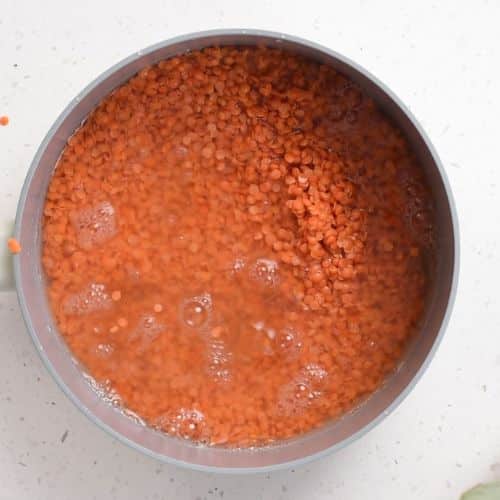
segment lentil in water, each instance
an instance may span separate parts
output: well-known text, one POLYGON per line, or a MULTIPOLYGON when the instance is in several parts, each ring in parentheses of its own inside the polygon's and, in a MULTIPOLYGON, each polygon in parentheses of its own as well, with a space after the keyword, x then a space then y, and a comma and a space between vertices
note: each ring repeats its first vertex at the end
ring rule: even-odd
POLYGON ((43 258, 51 307, 61 334, 84 368, 106 392, 153 427, 175 436, 214 445, 235 446, 263 445, 304 433, 351 409, 357 401, 373 392, 395 367, 422 314, 427 283, 424 257, 432 243, 432 211, 424 179, 404 137, 350 79, 326 66, 271 48, 209 48, 166 60, 145 69, 103 100, 67 143, 50 184, 44 209, 43 258))

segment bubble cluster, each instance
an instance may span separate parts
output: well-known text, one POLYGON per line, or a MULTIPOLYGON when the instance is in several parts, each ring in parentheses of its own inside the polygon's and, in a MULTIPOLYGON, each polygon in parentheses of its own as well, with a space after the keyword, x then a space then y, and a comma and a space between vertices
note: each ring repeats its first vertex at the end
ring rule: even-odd
POLYGON ((112 300, 104 284, 95 283, 91 283, 81 291, 79 293, 68 296, 64 302, 63 306, 65 313, 71 315, 82 315, 94 313, 101 311, 109 310, 113 304, 112 300))
POLYGON ((122 400, 120 396, 112 386, 109 380, 105 380, 101 382, 99 382, 93 377, 87 373, 83 372, 83 378, 95 393, 106 403, 114 407, 120 407, 122 404, 122 400))
POLYGON ((83 250, 88 250, 101 245, 115 236, 117 229, 115 218, 115 211, 113 206, 109 201, 104 201, 93 206, 78 211, 72 215, 71 220, 76 231, 78 244, 83 250))
POLYGON ((276 351, 287 358, 296 358, 299 354, 302 348, 303 344, 300 333, 297 330, 290 326, 286 326, 283 328, 279 329, 275 336, 274 340, 275 346, 276 351))
POLYGON ((230 265, 227 269, 225 269, 227 276, 231 279, 241 275, 241 274, 245 269, 247 264, 245 259, 240 257, 233 260, 230 265))
POLYGON ((323 396, 323 390, 326 385, 328 373, 324 368, 314 363, 310 363, 300 370, 290 383, 283 386, 280 392, 277 406, 279 413, 289 416, 299 416, 307 410, 315 405, 323 396))
POLYGON ((215 339, 209 339, 207 343, 207 369, 209 376, 219 382, 228 382, 231 378, 231 362, 232 354, 228 349, 226 344, 223 340, 215 339))
POLYGON ((275 288, 279 282, 278 264, 275 260, 264 258, 258 258, 252 265, 249 271, 249 278, 259 286, 267 288, 275 288))
POLYGON ((280 389, 278 397, 277 410, 279 414, 291 417, 296 417, 302 415, 311 405, 313 400, 319 397, 320 393, 311 389, 307 382, 300 380, 293 380, 293 381, 285 385, 280 389))
POLYGON ((108 358, 112 355, 114 351, 114 347, 110 344, 103 343, 99 343, 96 348, 96 354, 101 357, 104 358, 108 358))
POLYGON ((173 436, 192 440, 196 442, 202 442, 206 440, 208 432, 204 414, 200 411, 196 409, 192 409, 180 408, 179 410, 171 412, 161 416, 155 420, 154 425, 157 428, 173 436))
POLYGON ((328 373, 326 369, 319 365, 315 363, 308 363, 304 368, 301 377, 308 381, 315 386, 319 387, 325 384, 328 373))

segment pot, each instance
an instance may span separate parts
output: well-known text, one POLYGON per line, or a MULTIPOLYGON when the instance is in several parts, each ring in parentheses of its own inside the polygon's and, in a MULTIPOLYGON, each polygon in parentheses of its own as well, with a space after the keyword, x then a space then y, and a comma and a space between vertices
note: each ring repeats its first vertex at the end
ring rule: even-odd
POLYGON ((456 290, 458 270, 458 227, 451 193, 443 168, 431 143, 411 113, 389 89, 357 64, 326 48, 292 36, 253 30, 216 30, 177 37, 137 52, 106 71, 73 99, 55 122, 36 153, 22 190, 17 212, 15 236, 23 244, 23 251, 14 257, 15 280, 20 304, 27 328, 43 361, 61 388, 80 410, 105 431, 134 448, 157 459, 195 469, 223 472, 255 472, 294 466, 333 452, 354 441, 376 425, 396 407, 416 384, 436 350, 449 317, 456 290), (437 236, 437 257, 435 275, 420 330, 414 338, 398 368, 376 392, 343 417, 307 434, 273 446, 250 449, 229 449, 201 446, 165 435, 146 426, 102 397, 92 380, 73 357, 56 328, 49 308, 41 261, 42 230, 41 224, 46 192, 58 159, 69 138, 102 99, 144 67, 176 55, 214 45, 258 45, 262 44, 293 52, 331 66, 351 78, 369 95, 395 124, 403 130, 424 171, 433 196, 436 214, 437 236))

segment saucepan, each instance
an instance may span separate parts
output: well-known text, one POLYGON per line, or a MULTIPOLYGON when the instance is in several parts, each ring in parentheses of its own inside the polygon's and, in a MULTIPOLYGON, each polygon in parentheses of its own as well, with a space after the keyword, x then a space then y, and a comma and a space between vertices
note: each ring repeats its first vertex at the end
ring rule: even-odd
POLYGON ((23 251, 14 257, 15 280, 20 304, 27 328, 42 359, 61 388, 80 410, 105 431, 134 448, 159 460, 196 469, 223 472, 255 472, 294 466, 338 450, 357 439, 377 424, 397 406, 415 385, 429 363, 438 346, 449 317, 457 285, 458 265, 458 227, 452 197, 445 173, 435 150, 419 124, 405 106, 387 87, 361 67, 340 54, 311 42, 287 35, 254 30, 216 30, 177 37, 137 52, 106 71, 72 100, 53 125, 36 153, 22 190, 17 213, 15 235, 22 243, 23 251), (343 417, 305 435, 268 447, 236 449, 201 446, 163 434, 143 424, 112 404, 97 391, 89 376, 73 357, 59 334, 49 309, 41 261, 41 222, 46 191, 58 159, 68 139, 102 99, 144 67, 185 52, 212 46, 225 45, 255 46, 264 45, 293 52, 331 66, 354 80, 405 134, 424 171, 432 193, 436 215, 437 237, 437 258, 432 286, 421 326, 397 369, 376 392, 343 417))

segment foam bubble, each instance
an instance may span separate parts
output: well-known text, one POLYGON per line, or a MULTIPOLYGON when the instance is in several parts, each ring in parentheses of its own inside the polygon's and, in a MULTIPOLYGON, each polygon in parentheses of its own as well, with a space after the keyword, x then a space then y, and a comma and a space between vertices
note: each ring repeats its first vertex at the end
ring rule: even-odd
POLYGON ((131 410, 126 408, 123 408, 121 412, 123 414, 140 426, 146 427, 146 423, 141 417, 131 410))
POLYGON ((259 258, 255 262, 251 267, 249 271, 249 276, 251 280, 266 288, 275 288, 279 282, 279 275, 277 262, 271 259, 259 258))
POLYGON ((104 284, 92 283, 78 293, 67 298, 63 304, 64 313, 71 315, 84 315, 110 309, 113 305, 113 301, 108 293, 104 284))
POLYGON ((285 356, 290 358, 294 358, 298 355, 302 348, 301 336, 298 331, 290 326, 286 326, 277 332, 274 339, 276 350, 285 356))
POLYGON ((95 351, 98 356, 104 358, 108 358, 112 355, 114 351, 114 347, 110 344, 109 344, 102 343, 98 344, 95 351))
POLYGON ((208 360, 207 367, 208 374, 217 381, 221 382, 225 382, 229 381, 231 377, 230 366, 232 355, 232 353, 228 351, 224 341, 219 339, 210 339, 207 347, 208 351, 207 356, 208 360))
POLYGON ((131 410, 124 407, 121 399, 117 392, 111 387, 111 383, 108 379, 102 382, 98 382, 90 375, 84 372, 83 375, 84 379, 98 396, 101 399, 107 404, 116 408, 124 415, 131 419, 137 424, 143 426, 147 426, 143 419, 139 417, 136 413, 131 410))
POLYGON ((213 306, 211 295, 207 293, 201 295, 192 297, 186 300, 181 304, 180 313, 180 317, 182 324, 194 329, 202 329, 209 325, 213 306))
POLYGON ((419 232, 428 230, 431 226, 431 216, 430 211, 424 209, 422 210, 418 210, 411 213, 410 220, 412 227, 417 233, 419 232))
POLYGON ((116 391, 111 387, 111 383, 108 379, 101 382, 96 381, 92 376, 84 372, 83 375, 84 379, 90 386, 95 393, 106 403, 112 405, 110 406, 119 407, 122 405, 122 401, 120 397, 116 391))
POLYGON ((321 366, 315 363, 309 363, 303 368, 302 372, 302 376, 307 382, 316 387, 323 386, 328 376, 328 372, 321 366))
POLYGON ((155 316, 150 314, 145 314, 140 317, 138 322, 135 328, 132 332, 130 336, 131 340, 140 339, 145 347, 161 334, 165 330, 165 326, 163 324, 159 323, 155 316))
POLYGON ((114 208, 109 201, 104 201, 96 205, 81 210, 76 214, 71 217, 71 221, 76 231, 78 244, 82 249, 87 250, 97 247, 115 236, 117 229, 114 208))
POLYGON ((242 271, 245 267, 245 263, 244 259, 240 258, 237 258, 233 263, 233 268, 232 268, 235 273, 238 273, 242 271))
POLYGON ((278 413, 287 416, 297 416, 303 413, 309 408, 317 403, 318 400, 322 397, 325 384, 328 374, 326 370, 318 364, 310 363, 300 370, 290 383, 283 386, 280 392, 278 400, 278 413))
POLYGON ((277 407, 278 413, 287 416, 298 416, 304 413, 318 395, 304 380, 294 379, 293 381, 283 386, 279 392, 278 403, 277 407))
POLYGON ((156 428, 165 432, 170 435, 192 440, 197 442, 204 441, 207 437, 207 427, 205 417, 203 413, 196 409, 192 409, 180 408, 179 410, 168 413, 157 418, 153 425, 156 428))
POLYGON ((246 266, 246 261, 242 258, 236 258, 231 263, 226 271, 229 278, 234 278, 239 275, 243 272, 246 266))

